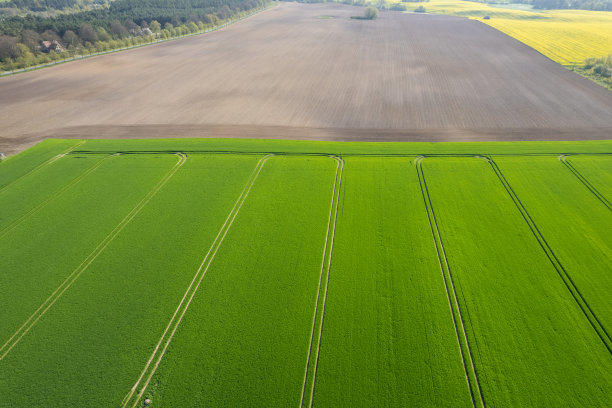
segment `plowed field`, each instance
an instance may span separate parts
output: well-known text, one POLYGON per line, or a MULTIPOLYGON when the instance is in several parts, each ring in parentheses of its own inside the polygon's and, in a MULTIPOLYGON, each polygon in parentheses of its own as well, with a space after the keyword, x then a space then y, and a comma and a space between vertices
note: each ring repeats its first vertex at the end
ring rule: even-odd
POLYGON ((482 23, 456 17, 383 12, 377 21, 350 20, 349 16, 363 13, 363 9, 337 5, 284 4, 217 32, 4 78, 0 82, 0 151, 13 151, 46 137, 104 138, 125 137, 240 137, 348 140, 549 140, 610 138, 612 133, 612 93, 568 71, 527 46, 482 23))

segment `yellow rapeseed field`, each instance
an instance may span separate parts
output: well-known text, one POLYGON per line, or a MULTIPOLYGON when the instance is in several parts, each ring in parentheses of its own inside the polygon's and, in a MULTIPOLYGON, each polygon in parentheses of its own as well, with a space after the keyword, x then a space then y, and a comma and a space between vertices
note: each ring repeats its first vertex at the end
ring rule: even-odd
POLYGON ((587 11, 583 10, 528 10, 528 6, 521 5, 501 6, 458 0, 431 0, 425 3, 407 3, 408 10, 412 10, 420 5, 424 6, 429 13, 463 16, 479 20, 505 33, 530 46, 553 60, 564 65, 578 65, 583 63, 586 58, 594 57, 598 58, 612 54, 612 12, 587 11), (490 16, 489 20, 484 20, 483 16, 490 16))

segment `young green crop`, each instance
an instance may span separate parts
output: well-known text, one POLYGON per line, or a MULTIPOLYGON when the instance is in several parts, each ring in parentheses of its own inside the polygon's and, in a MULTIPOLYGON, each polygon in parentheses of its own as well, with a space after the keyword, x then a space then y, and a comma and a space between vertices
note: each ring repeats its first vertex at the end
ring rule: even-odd
POLYGON ((343 183, 342 212, 338 220, 320 356, 315 386, 314 407, 353 407, 357 406, 414 407, 471 407, 471 401, 442 277, 437 259, 425 208, 412 158, 347 158, 343 183))
POLYGON ((609 300, 612 289, 612 246, 612 217, 609 209, 592 194, 569 169, 565 168, 557 157, 495 157, 496 162, 525 207, 578 290, 577 295, 582 297, 604 328, 612 329, 612 304, 609 300))
POLYGON ((326 234, 337 162, 330 157, 273 157, 265 165, 213 262, 160 367, 144 396, 151 398, 155 406, 295 406, 299 405, 326 234))
POLYGON ((33 215, 80 181, 97 168, 108 155, 91 155, 87 156, 67 156, 47 164, 44 169, 32 172, 15 180, 0 190, 0 230, 0 237, 6 234, 8 230, 13 228, 33 215))
POLYGON ((0 292, 0 348, 48 296, 54 301, 45 313, 38 313, 24 336, 0 350, 0 406, 120 406, 161 344, 164 352, 158 368, 153 360, 144 394, 129 399, 140 407, 146 396, 157 406, 222 405, 298 406, 304 389, 304 407, 309 406, 314 374, 314 406, 472 406, 466 378, 472 356, 486 406, 609 406, 612 401, 612 357, 548 255, 553 252, 604 327, 610 328, 610 310, 606 296, 610 291, 610 212, 599 196, 611 198, 612 190, 611 142, 443 143, 356 143, 244 140, 162 139, 158 140, 89 140, 74 152, 32 172, 36 167, 57 155, 57 148, 75 146, 50 140, 0 164, 0 179, 10 183, 0 196, 0 235, 0 292), (219 231, 226 232, 191 302, 165 350, 165 330, 219 231), (51 292, 82 263, 87 267, 59 298, 51 292), (461 157, 426 157, 421 160, 424 179, 416 176, 416 154, 465 154, 461 157), (454 329, 461 324, 467 333, 471 355, 465 357, 465 346, 454 329), (461 322, 455 307, 450 310, 446 289, 459 299, 461 322), (503 184, 491 163, 474 155, 492 156, 505 180, 503 184), (442 240, 434 240, 428 217, 433 215, 442 240), (235 222, 224 230, 228 214, 236 215, 235 222), (446 254, 451 272, 439 268, 446 254), (340 200, 331 201, 336 183, 340 200), (139 154, 112 155, 128 149, 139 154), (280 154, 262 161, 268 151, 280 154), (343 162, 332 159, 329 154, 342 155, 343 162))
POLYGON ((485 402, 503 406, 607 406, 612 398, 612 360, 608 351, 566 287, 488 162, 477 158, 426 158, 422 164, 459 299, 464 311, 465 322, 481 384, 485 402))
POLYGON ((593 186, 597 193, 601 195, 604 201, 612 202, 612 155, 598 156, 587 156, 576 155, 567 157, 566 159, 577 171, 581 176, 585 178, 587 183, 589 183, 593 186))
MULTIPOLYGON (((93 401, 102 406, 119 406, 124 395, 131 388, 183 294, 200 262, 256 163, 256 156, 198 156, 188 158, 185 164, 117 236, 80 277, 0 364, 2 372, 20 372, 16 376, 4 377, 0 384, 1 406, 26 406, 42 404, 49 406, 89 406, 93 401)), ((137 166, 118 171, 117 175, 135 174, 139 169, 149 173, 141 181, 150 189, 159 179, 158 172, 168 173, 168 164, 176 162, 175 155, 163 155, 160 159, 140 155, 129 157, 137 166)))
POLYGON ((54 161, 55 157, 71 150, 79 146, 84 141, 74 140, 68 140, 55 139, 48 140, 33 147, 15 156, 10 156, 0 161, 0 192, 10 184, 28 175, 37 171, 54 161))
POLYGON ((106 159, 100 167, 11 230, 6 231, 0 239, 0 252, 2 256, 2 271, 11 271, 0 275, 0 288, 12 296, 0 296, 0 347, 4 344, 54 291, 90 254, 170 168, 177 161, 173 156, 152 156, 145 160, 132 156, 117 156, 106 159), (156 166, 147 165, 147 161, 152 161, 156 166))

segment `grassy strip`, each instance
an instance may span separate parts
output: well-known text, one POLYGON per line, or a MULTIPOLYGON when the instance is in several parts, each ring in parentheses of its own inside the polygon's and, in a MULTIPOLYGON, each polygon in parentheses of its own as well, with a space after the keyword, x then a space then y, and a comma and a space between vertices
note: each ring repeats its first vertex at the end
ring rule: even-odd
POLYGON ((612 360, 606 349, 554 268, 504 187, 487 161, 475 158, 427 158, 423 165, 428 176, 428 185, 456 286, 460 304, 465 313, 468 338, 473 346, 475 361, 485 399, 493 405, 512 406, 603 406, 610 401, 609 385, 612 360))
POLYGON ((612 154, 612 140, 553 142, 532 141, 526 142, 473 142, 445 143, 365 142, 337 142, 249 139, 175 139, 142 140, 137 139, 111 140, 98 139, 88 140, 79 148, 78 152, 170 152, 181 151, 185 152, 268 153, 289 153, 335 155, 343 156, 350 155, 405 155, 416 156, 424 154, 469 155, 514 155, 547 154, 553 155, 579 153, 612 154))
POLYGON ((419 191, 419 181, 413 165, 413 158, 347 157, 343 181, 342 200, 336 235, 314 401, 314 406, 352 407, 356 406, 419 407, 472 407, 452 323, 452 319, 445 295, 443 280, 439 272, 424 204, 419 191))
POLYGON ((304 364, 309 344, 313 311, 329 212, 336 162, 330 158, 274 157, 267 162, 207 274, 146 394, 156 406, 292 406, 299 404, 304 374, 304 364))
POLYGON ((612 77, 606 78, 600 75, 595 74, 590 71, 592 70, 587 70, 582 66, 575 66, 567 66, 567 68, 599 84, 600 85, 612 90, 612 77))

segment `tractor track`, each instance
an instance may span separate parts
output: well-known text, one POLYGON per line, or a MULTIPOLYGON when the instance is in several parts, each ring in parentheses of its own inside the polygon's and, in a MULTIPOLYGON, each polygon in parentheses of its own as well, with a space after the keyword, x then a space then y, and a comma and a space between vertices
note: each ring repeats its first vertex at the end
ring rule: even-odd
POLYGON ((60 158, 72 152, 79 146, 85 143, 87 141, 83 140, 75 144, 66 150, 64 152, 52 157, 30 170, 24 174, 18 177, 0 188, 0 193, 16 182, 22 179, 51 164, 60 158))
POLYGON ((558 156, 559 159, 579 180, 592 194, 608 208, 608 210, 612 211, 612 203, 601 193, 593 186, 591 182, 574 167, 568 160, 568 155, 564 154, 558 156))
POLYGON ((535 222, 518 196, 503 174, 495 161, 490 157, 484 156, 492 168, 499 180, 510 196, 518 210, 551 263, 576 302, 610 354, 612 354, 612 339, 606 329, 596 315, 580 291, 575 283, 546 240, 535 222))
POLYGON ((344 162, 340 157, 334 156, 329 156, 337 161, 336 171, 330 206, 327 229, 321 265, 319 282, 313 315, 312 325, 307 357, 300 401, 300 407, 304 406, 307 388, 311 362, 313 351, 314 339, 321 295, 321 287, 324 286, 320 317, 316 351, 314 356, 310 394, 308 398, 308 406, 312 407, 314 396, 322 333, 329 281, 333 248, 337 221, 337 217, 344 166, 344 162), (325 269, 326 269, 325 280, 324 285, 322 283, 325 269))
POLYGON ((260 159, 250 176, 241 193, 237 199, 199 267, 158 342, 136 382, 120 403, 122 408, 130 406, 136 407, 143 396, 148 386, 163 358, 203 279, 243 205, 267 160, 275 155, 269 154, 260 159))
POLYGON ((10 352, 32 328, 87 269, 118 235, 127 226, 170 179, 187 160, 187 156, 182 154, 176 154, 180 157, 178 161, 170 170, 149 192, 97 246, 82 262, 54 291, 36 310, 8 340, 0 347, 0 361, 2 361, 10 352))
POLYGON ((421 162, 426 157, 422 156, 418 156, 415 160, 415 164, 426 209, 429 223, 445 287, 445 289, 463 365, 466 380, 470 394, 472 404, 474 408, 486 408, 486 403, 481 388, 477 370, 475 366, 470 345, 467 336, 464 320, 459 303, 454 282, 439 229, 430 194, 426 182, 421 162))
MULTIPOLYGON (((0 240, 16 228, 51 202, 60 196, 75 185, 77 184, 101 166, 108 158, 120 155, 120 153, 116 153, 111 155, 107 155, 98 162, 88 169, 84 171, 77 177, 65 185, 42 202, 5 227, 4 229, 0 229, 0 240)), ((60 156, 56 156, 55 159, 61 158, 60 156)))

